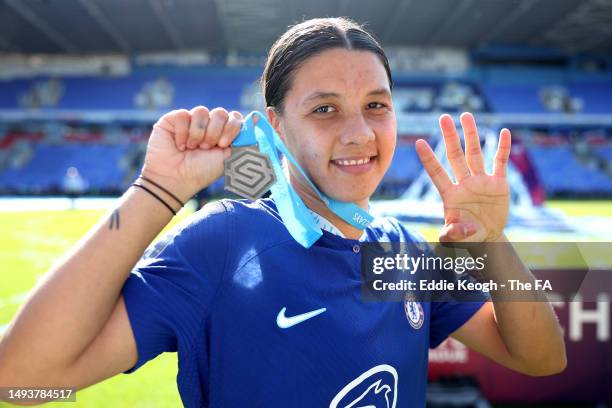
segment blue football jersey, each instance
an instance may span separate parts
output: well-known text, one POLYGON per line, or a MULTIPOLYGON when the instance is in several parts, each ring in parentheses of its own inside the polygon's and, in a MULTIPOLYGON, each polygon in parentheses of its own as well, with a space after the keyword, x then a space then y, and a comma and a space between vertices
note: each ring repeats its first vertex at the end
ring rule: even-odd
POLYGON ((428 349, 436 346, 465 322, 481 307, 482 303, 364 302, 361 297, 360 242, 405 242, 418 245, 422 242, 392 218, 376 219, 366 230, 360 240, 350 240, 323 230, 323 235, 309 250, 296 243, 284 226, 272 199, 261 199, 253 202, 244 200, 223 200, 206 206, 148 249, 125 283, 123 294, 138 350, 138 361, 130 373, 162 352, 178 351, 178 387, 184 406, 192 407, 424 407, 427 379, 428 349))

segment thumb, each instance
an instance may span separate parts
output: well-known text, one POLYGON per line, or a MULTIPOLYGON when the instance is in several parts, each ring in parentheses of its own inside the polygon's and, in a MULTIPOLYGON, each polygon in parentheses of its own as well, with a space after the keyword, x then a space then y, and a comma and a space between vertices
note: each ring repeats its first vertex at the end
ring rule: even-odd
POLYGON ((452 223, 444 226, 441 231, 439 238, 440 242, 457 242, 462 241, 476 233, 478 229, 474 223, 452 223))

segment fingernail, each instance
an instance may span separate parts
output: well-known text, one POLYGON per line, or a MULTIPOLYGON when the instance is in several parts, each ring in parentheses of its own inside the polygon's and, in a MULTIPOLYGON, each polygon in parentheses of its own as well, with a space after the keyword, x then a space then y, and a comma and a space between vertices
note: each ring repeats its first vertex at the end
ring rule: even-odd
POLYGON ((183 144, 179 146, 179 150, 182 151, 184 151, 186 149, 186 145, 184 144, 183 144))
POLYGON ((201 145, 200 143, 200 148, 205 149, 209 149, 211 146, 207 143, 202 143, 201 145))
POLYGON ((221 147, 227 147, 228 142, 226 138, 222 138, 222 140, 221 138, 218 144, 221 147))

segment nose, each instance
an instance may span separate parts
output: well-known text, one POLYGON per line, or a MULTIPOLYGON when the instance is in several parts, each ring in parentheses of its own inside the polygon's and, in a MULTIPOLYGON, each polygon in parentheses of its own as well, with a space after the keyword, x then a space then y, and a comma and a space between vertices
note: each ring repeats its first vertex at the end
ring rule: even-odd
POLYGON ((357 114, 349 116, 347 119, 342 133, 340 139, 341 144, 346 145, 354 144, 358 145, 362 145, 374 140, 375 139, 375 135, 374 131, 367 121, 363 114, 357 114))

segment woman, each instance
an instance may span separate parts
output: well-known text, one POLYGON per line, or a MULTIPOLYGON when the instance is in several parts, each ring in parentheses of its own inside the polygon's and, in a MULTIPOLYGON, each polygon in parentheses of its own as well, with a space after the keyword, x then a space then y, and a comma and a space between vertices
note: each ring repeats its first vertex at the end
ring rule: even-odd
MULTIPOLYGON (((418 240, 393 219, 379 219, 363 230, 345 222, 325 205, 291 164, 287 178, 325 232, 309 250, 296 243, 279 217, 274 199, 251 201, 226 200, 206 206, 153 247, 134 268, 146 247, 168 222, 181 203, 219 177, 243 121, 240 113, 200 107, 166 113, 153 127, 139 185, 128 190, 112 214, 97 225, 39 284, 0 343, 0 386, 69 384, 80 389, 122 372, 131 372, 163 351, 179 351, 178 387, 185 406, 248 406, 424 406, 428 350, 450 335, 503 365, 534 376, 560 372, 565 366, 564 344, 556 319, 548 302, 413 303, 363 303, 360 296, 359 242, 400 241, 416 244, 418 240)), ((396 120, 391 98, 392 79, 387 59, 379 44, 357 24, 345 19, 315 19, 293 26, 272 46, 262 80, 269 122, 321 192, 336 200, 355 203, 364 210, 390 164, 396 141, 396 120)), ((443 198, 446 216, 441 241, 503 242, 508 208, 508 186, 504 175, 510 147, 510 132, 503 130, 492 176, 485 173, 473 116, 461 115, 467 154, 463 153, 452 119, 446 115, 440 121, 456 182, 452 182, 425 141, 417 142, 417 152, 443 198)), ((514 278, 525 280, 533 278, 516 257, 499 254, 488 260, 514 278)))

